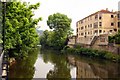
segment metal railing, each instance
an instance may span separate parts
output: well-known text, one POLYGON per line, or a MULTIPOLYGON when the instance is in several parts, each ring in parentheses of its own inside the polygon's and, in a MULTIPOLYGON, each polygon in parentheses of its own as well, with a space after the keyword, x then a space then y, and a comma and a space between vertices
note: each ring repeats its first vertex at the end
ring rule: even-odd
POLYGON ((96 40, 97 39, 99 35, 95 33, 91 40, 89 44, 92 45, 93 45, 96 40))
POLYGON ((0 53, 0 78, 2 78, 2 64, 4 52, 3 51, 1 55, 0 53))
POLYGON ((6 80, 8 79, 8 74, 9 68, 8 55, 6 55, 4 51, 3 51, 1 55, 0 56, 0 78, 6 80))

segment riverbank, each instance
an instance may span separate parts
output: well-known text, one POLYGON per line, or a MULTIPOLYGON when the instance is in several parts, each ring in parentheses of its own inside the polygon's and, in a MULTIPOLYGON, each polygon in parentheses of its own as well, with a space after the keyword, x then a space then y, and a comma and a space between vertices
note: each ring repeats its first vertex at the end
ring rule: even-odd
POLYGON ((76 54, 82 56, 84 56, 92 58, 97 58, 111 61, 116 62, 120 62, 120 55, 114 54, 110 52, 106 51, 101 51, 103 50, 99 51, 101 50, 97 50, 86 48, 80 48, 82 47, 75 48, 71 48, 67 47, 63 49, 62 52, 63 53, 72 54, 76 54))

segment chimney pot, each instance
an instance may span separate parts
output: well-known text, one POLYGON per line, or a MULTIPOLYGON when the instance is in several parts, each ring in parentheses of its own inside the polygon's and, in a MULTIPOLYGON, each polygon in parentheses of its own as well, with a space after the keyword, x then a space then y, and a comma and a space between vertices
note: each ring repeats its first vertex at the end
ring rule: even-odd
POLYGON ((113 8, 112 11, 113 13, 113 8))
POLYGON ((106 11, 108 11, 108 8, 106 8, 106 11))

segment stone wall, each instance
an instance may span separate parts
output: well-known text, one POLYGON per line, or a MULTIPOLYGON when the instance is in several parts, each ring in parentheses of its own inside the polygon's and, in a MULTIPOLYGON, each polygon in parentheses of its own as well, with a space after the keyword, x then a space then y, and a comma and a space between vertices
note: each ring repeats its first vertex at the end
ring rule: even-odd
MULTIPOLYGON (((90 46, 89 47, 89 48, 95 49, 97 50, 101 50, 111 52, 115 54, 119 54, 120 56, 120 46, 118 46, 114 44, 102 45, 98 45, 94 44, 96 45, 90 46)), ((86 48, 88 48, 88 47, 88 46, 84 46, 86 48)))
POLYGON ((69 47, 73 47, 76 42, 76 36, 72 36, 70 37, 69 38, 68 45, 69 47))
POLYGON ((108 51, 114 53, 115 54, 119 54, 120 56, 120 46, 116 45, 112 43, 113 44, 108 43, 108 35, 106 34, 102 35, 100 35, 94 42, 94 44, 90 45, 82 44, 78 44, 85 48, 90 48, 98 50, 108 51))
POLYGON ((108 35, 100 35, 93 45, 89 47, 94 49, 107 51, 117 54, 120 54, 120 46, 118 46, 112 43, 113 44, 108 43, 108 35))

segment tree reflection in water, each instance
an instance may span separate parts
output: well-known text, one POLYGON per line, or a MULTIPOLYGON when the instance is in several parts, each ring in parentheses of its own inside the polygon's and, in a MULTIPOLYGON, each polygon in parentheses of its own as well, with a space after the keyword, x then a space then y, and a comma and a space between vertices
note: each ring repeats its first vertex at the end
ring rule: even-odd
POLYGON ((67 62, 66 57, 67 56, 63 55, 58 54, 59 53, 51 50, 50 51, 48 50, 43 51, 45 50, 40 50, 43 52, 40 52, 44 54, 42 54, 44 61, 44 62, 48 63, 46 62, 52 62, 50 63, 54 64, 54 69, 49 71, 47 75, 46 76, 48 80, 57 80, 55 79, 59 80, 60 79, 61 80, 62 77, 62 80, 70 80, 71 77, 70 72, 70 66, 67 62), (54 53, 55 53, 57 54, 53 54, 54 53))
POLYGON ((9 74, 9 79, 13 78, 11 79, 16 78, 27 78, 24 80, 32 80, 34 75, 35 70, 34 65, 37 58, 38 52, 39 54, 39 49, 35 49, 34 51, 30 52, 30 54, 28 58, 24 60, 17 60, 17 62, 11 66, 10 67, 9 71, 10 69, 9 74))
POLYGON ((60 52, 58 52, 51 50, 46 49, 44 50, 39 50, 41 51, 38 57, 39 60, 40 57, 40 60, 44 60, 41 62, 43 62, 41 65, 40 62, 41 61, 37 62, 37 55, 38 51, 37 50, 33 52, 35 54, 31 54, 28 58, 28 59, 20 61, 17 61, 17 63, 10 67, 9 78, 29 78, 28 80, 32 79, 34 75, 38 75, 39 79, 40 78, 42 77, 38 74, 45 75, 48 80, 60 80, 58 79, 67 80, 71 80, 72 77, 73 79, 73 75, 71 74, 71 70, 72 70, 71 66, 75 66, 73 67, 77 70, 72 73, 77 75, 75 77, 79 79, 82 78, 101 78, 99 79, 108 78, 119 78, 120 80, 120 64, 118 63, 113 63, 108 61, 100 60, 95 59, 81 56, 81 57, 77 55, 68 55, 62 54, 61 56, 60 52), (43 74, 41 73, 35 74, 35 71, 34 66, 36 60, 38 66, 45 65, 43 63, 49 64, 50 63, 52 64, 49 66, 43 66, 46 68, 40 67, 39 67, 36 71, 40 71, 42 69, 47 69, 47 72, 43 74), (51 69, 51 65, 55 67, 51 69))

